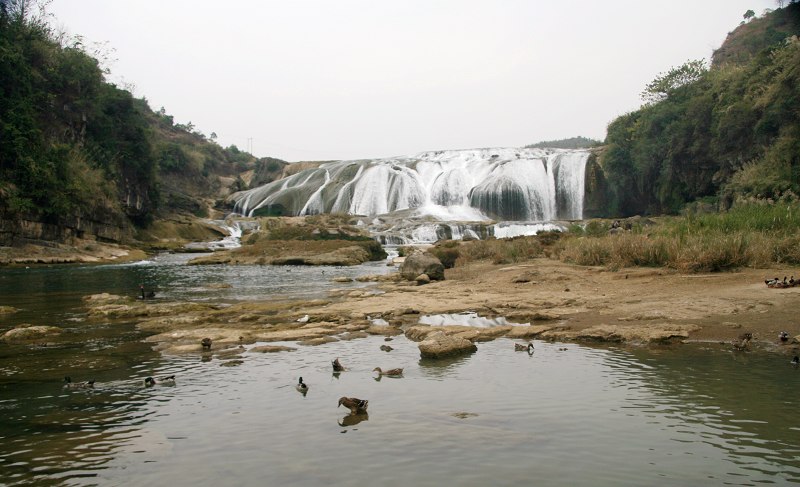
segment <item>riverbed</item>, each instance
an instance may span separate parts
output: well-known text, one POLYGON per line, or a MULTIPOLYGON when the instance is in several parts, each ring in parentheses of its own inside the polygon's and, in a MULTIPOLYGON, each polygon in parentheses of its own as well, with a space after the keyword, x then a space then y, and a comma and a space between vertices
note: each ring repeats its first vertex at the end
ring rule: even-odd
POLYGON ((800 371, 779 351, 736 352, 717 342, 645 347, 592 346, 534 340, 534 353, 514 352, 514 342, 505 338, 479 344, 473 355, 445 361, 421 361, 416 344, 399 335, 388 342, 381 335, 308 347, 285 342, 297 351, 263 354, 248 351, 259 342, 227 355, 199 352, 174 356, 154 353, 134 324, 85 321, 80 297, 100 292, 136 295, 140 282, 157 290, 157 299, 219 301, 319 297, 336 288, 366 283, 331 283, 332 278, 386 272, 384 263, 342 269, 197 266, 184 266, 181 256, 124 265, 0 269, 1 304, 21 308, 17 314, 0 316, 0 332, 22 322, 65 327, 61 336, 42 344, 0 345, 0 473, 5 485, 74 485, 446 485, 739 485, 800 483, 800 430, 795 421, 800 371), (370 400, 367 414, 353 415, 336 403, 344 395, 370 400), (76 381, 96 380, 93 390, 63 390, 62 381, 66 374, 76 381), (143 378, 175 375, 176 383, 144 388, 143 378), (378 377, 373 368, 404 367, 402 378, 378 377), (349 369, 335 376, 329 363, 337 357, 349 369), (310 388, 304 396, 293 387, 301 375, 310 388))

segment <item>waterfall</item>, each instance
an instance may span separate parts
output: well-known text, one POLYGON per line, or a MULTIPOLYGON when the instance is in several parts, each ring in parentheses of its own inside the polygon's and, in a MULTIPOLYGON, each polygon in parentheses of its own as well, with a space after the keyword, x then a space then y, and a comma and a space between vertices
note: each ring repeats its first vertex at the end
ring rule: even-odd
POLYGON ((411 211, 411 216, 429 216, 438 221, 474 221, 505 220, 532 222, 543 222, 560 219, 580 219, 582 215, 586 159, 590 154, 585 150, 533 149, 501 148, 427 152, 416 156, 371 160, 329 162, 278 181, 233 195, 235 211, 246 216, 269 215, 297 215, 334 212, 373 216, 405 210, 411 211))

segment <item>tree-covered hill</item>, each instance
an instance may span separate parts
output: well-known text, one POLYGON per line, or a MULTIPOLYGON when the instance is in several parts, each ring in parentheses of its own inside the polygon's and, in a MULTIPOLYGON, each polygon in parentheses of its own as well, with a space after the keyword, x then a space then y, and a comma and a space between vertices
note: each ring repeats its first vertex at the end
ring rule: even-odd
POLYGON ((603 142, 582 136, 577 136, 570 138, 547 141, 543 141, 524 146, 527 148, 548 148, 571 149, 579 149, 595 147, 603 144, 601 143, 603 142))
POLYGON ((50 231, 37 230, 42 239, 55 239, 88 234, 111 240, 125 240, 133 228, 145 226, 155 218, 184 213, 204 216, 216 200, 247 185, 239 175, 266 165, 273 169, 285 163, 277 160, 260 161, 233 146, 224 149, 194 129, 191 124, 178 124, 162 109, 154 112, 145 101, 106 81, 98 60, 84 52, 80 40, 66 40, 52 31, 44 11, 32 0, 0 0, 0 244, 10 244, 20 236, 37 237, 36 232, 26 232, 26 225, 46 225, 50 231))
POLYGON ((792 3, 742 25, 730 34, 726 43, 717 51, 710 69, 701 61, 690 61, 659 76, 645 90, 643 97, 648 103, 638 110, 619 117, 609 124, 606 145, 600 162, 611 193, 608 203, 608 213, 618 215, 670 213, 678 211, 687 203, 700 199, 726 207, 741 199, 758 198, 762 199, 795 198, 800 192, 800 42, 797 37, 800 32, 800 4, 792 3))

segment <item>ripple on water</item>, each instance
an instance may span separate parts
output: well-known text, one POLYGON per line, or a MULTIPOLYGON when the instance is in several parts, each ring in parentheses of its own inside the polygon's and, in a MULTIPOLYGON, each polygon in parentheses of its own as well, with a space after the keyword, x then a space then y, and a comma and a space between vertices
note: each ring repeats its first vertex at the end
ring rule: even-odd
MULTIPOLYGON (((785 357, 752 357, 742 361, 708 348, 697 353, 690 347, 667 353, 534 341, 534 354, 516 352, 510 339, 479 343, 475 354, 442 361, 420 360, 417 344, 398 335, 389 355, 379 349, 384 337, 336 342, 275 354, 242 353, 240 367, 221 367, 216 355, 204 362, 199 355, 161 356, 144 347, 122 355, 102 345, 85 349, 87 356, 75 358, 75 350, 52 350, 21 358, 23 381, 6 375, 0 400, 0 467, 8 484, 42 483, 153 485, 199 483, 258 482, 268 470, 271 484, 346 485, 366 482, 387 485, 521 485, 535 478, 549 485, 689 485, 708 483, 800 482, 800 430, 794 425, 794 403, 785 400, 786 391, 797 387, 800 374, 775 376, 772 362, 785 357), (61 391, 61 372, 65 369, 83 377, 95 371, 98 382, 94 391, 61 391), (354 418, 336 404, 341 395, 369 399, 369 414, 354 418), (176 375, 175 386, 144 388, 143 378, 176 375), (403 378, 377 380, 373 368, 405 367, 403 378), (329 362, 338 356, 348 370, 334 376, 329 362), (304 396, 293 388, 301 375, 310 388, 304 396), (46 361, 48 372, 34 373, 29 369, 46 361)), ((0 358, 2 370, 15 367, 0 358)))

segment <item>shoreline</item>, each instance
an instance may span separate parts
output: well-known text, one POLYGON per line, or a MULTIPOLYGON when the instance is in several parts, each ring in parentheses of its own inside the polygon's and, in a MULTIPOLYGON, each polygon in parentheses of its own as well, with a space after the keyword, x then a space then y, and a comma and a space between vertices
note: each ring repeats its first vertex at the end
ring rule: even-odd
POLYGON ((217 351, 258 342, 293 342, 303 347, 373 335, 404 335, 417 342, 436 330, 477 342, 504 337, 521 341, 532 339, 580 343, 607 343, 644 346, 690 342, 712 342, 733 344, 742 333, 753 333, 750 350, 766 349, 797 355, 800 326, 793 321, 800 302, 800 288, 769 289, 763 279, 776 274, 777 269, 749 269, 713 274, 684 274, 660 268, 625 268, 614 272, 600 267, 584 267, 545 258, 539 258, 515 265, 499 265, 481 262, 446 270, 446 280, 423 285, 398 280, 393 273, 383 277, 373 276, 376 288, 335 290, 327 299, 243 302, 228 306, 199 303, 138 302, 114 296, 86 298, 90 319, 127 319, 136 321, 138 329, 152 333, 146 340, 165 353, 201 352, 200 339, 211 337, 217 351), (521 326, 500 326, 484 327, 419 325, 420 315, 456 314, 470 312, 489 318, 501 317, 521 326), (789 342, 780 343, 777 335, 784 330, 790 334, 789 342), (376 324, 377 317, 388 324, 376 324))

